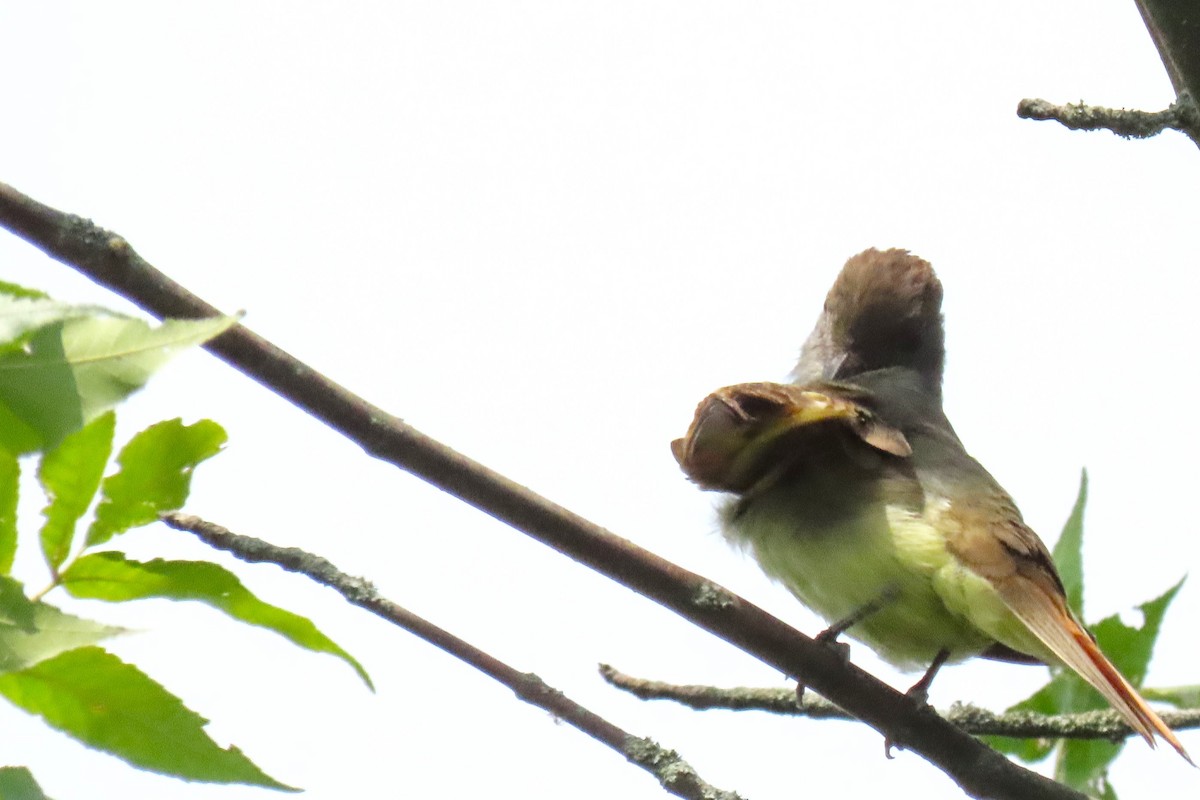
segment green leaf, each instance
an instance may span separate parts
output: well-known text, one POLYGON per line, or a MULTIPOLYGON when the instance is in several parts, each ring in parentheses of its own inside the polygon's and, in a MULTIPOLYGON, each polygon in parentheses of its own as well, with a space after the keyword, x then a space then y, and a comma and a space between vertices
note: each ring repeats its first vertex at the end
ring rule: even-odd
POLYGON ((70 650, 23 670, 0 675, 0 695, 86 745, 121 758, 136 767, 189 780, 219 783, 239 783, 295 791, 265 774, 235 747, 221 748, 204 731, 207 720, 184 706, 183 702, 132 665, 96 646, 70 650))
POLYGON ((49 298, 49 295, 39 290, 21 286, 7 281, 0 281, 0 294, 8 295, 15 298, 49 298))
POLYGON ((212 420, 201 420, 187 427, 176 419, 155 424, 133 437, 118 456, 120 471, 102 481, 103 497, 95 512, 95 518, 88 532, 86 542, 89 546, 103 543, 124 531, 156 521, 160 513, 181 508, 189 493, 191 475, 195 466, 219 452, 226 439, 225 431, 212 420))
POLYGON ((124 632, 124 629, 73 616, 45 603, 27 599, 19 583, 7 577, 0 577, 0 672, 20 670, 74 648, 95 643, 124 632))
MULTIPOLYGON (((1074 673, 1059 671, 1046 685, 1025 700, 1009 708, 1008 712, 1031 712, 1046 715, 1060 714, 1060 709, 1073 703, 1072 694, 1079 690, 1078 683, 1070 681, 1074 673)), ((990 746, 999 751, 1020 758, 1028 763, 1034 763, 1042 760, 1052 753, 1060 742, 1056 739, 1031 739, 996 736, 983 737, 990 746)))
POLYGON ((0 282, 0 343, 11 342, 36 329, 50 324, 88 315, 109 315, 109 311, 93 306, 80 306, 55 300, 39 292, 5 282, 0 282))
MULTIPOLYGON (((33 450, 49 447, 84 423, 83 412, 73 374, 62 342, 63 322, 55 322, 33 331, 20 346, 0 350, 0 402, 10 416, 23 426, 14 437, 6 437, 6 445, 12 448, 31 435, 34 442, 33 450)), ((28 452, 20 449, 17 454, 28 452)))
MULTIPOLYGON (((1024 739, 990 736, 985 738, 989 745, 1004 753, 1017 756, 1028 763, 1040 761, 1057 750, 1058 755, 1055 766, 1055 779, 1074 788, 1096 795, 1107 785, 1107 769, 1125 743, 1115 744, 1106 740, 1024 739)), ((1010 708, 1011 712, 1028 711, 1048 715, 1062 714, 1104 708, 1108 705, 1096 691, 1074 673, 1057 667, 1056 673, 1049 683, 1029 698, 1010 708)))
POLYGON ((1088 788, 1088 793, 1099 800, 1119 800, 1114 788, 1109 782, 1106 775, 1105 775, 1088 788))
POLYGON ((35 616, 38 602, 29 599, 25 594, 22 584, 6 576, 0 579, 0 625, 7 625, 14 626, 27 633, 33 633, 37 631, 35 616))
POLYGON ((1188 709, 1200 707, 1200 685, 1193 684, 1188 686, 1153 688, 1141 688, 1141 694, 1148 700, 1155 700, 1171 704, 1177 708, 1188 709))
POLYGON ((70 553, 77 522, 87 510, 99 487, 104 468, 111 454, 116 415, 108 411, 68 437, 44 456, 39 467, 38 477, 50 502, 43 511, 46 521, 41 530, 40 537, 43 554, 52 571, 56 572, 70 553))
POLYGON ((51 800, 43 792, 27 767, 0 767, 0 800, 51 800))
POLYGON ((39 432, 20 418, 4 404, 4 400, 0 399, 0 448, 14 454, 23 454, 36 451, 42 446, 43 438, 39 432))
POLYGON ((1126 744, 1124 740, 1115 743, 1105 740, 1076 740, 1064 740, 1055 769, 1055 779, 1061 783, 1094 796, 1113 793, 1108 780, 1109 768, 1126 744))
POLYGON ((123 399, 141 386, 176 353, 186 348, 199 345, 232 327, 238 320, 234 317, 220 317, 198 320, 165 320, 155 329, 142 320, 93 316, 68 321, 63 332, 64 349, 75 366, 76 379, 85 410, 83 415, 89 419, 123 399))
POLYGON ((72 595, 80 598, 122 601, 151 598, 200 601, 222 611, 234 619, 274 631, 300 647, 316 652, 334 655, 349 664, 369 687, 373 689, 369 676, 358 661, 328 638, 308 619, 262 601, 242 585, 236 576, 221 566, 207 562, 154 560, 146 563, 130 560, 115 551, 80 556, 62 575, 63 585, 72 595))
POLYGON ((1080 485, 1074 506, 1053 551, 1053 558, 1064 585, 1069 606, 1079 619, 1083 619, 1083 583, 1082 550, 1083 523, 1088 493, 1088 475, 1085 468, 1081 473, 1080 485))
POLYGON ((6 450, 0 447, 0 574, 8 575, 11 571, 17 545, 17 508, 20 466, 17 459, 6 450))
POLYGON ((1091 628, 1098 645, 1129 681, 1136 687, 1140 687, 1144 681, 1165 613, 1187 578, 1183 578, 1160 596, 1138 606, 1143 616, 1142 625, 1136 628, 1126 625, 1115 615, 1105 618, 1091 628))
MULTIPOLYGON (((200 320, 168 320, 155 329, 140 320, 85 309, 87 316, 77 316, 80 310, 68 308, 57 313, 77 315, 51 322, 22 335, 18 345, 0 350, 0 404, 36 436, 36 447, 49 448, 135 391, 176 352, 211 339, 236 323, 236 317, 223 317, 200 320)), ((28 431, 19 431, 23 435, 0 438, 10 449, 17 443, 28 444, 28 431)), ((9 325, 18 331, 26 321, 19 317, 9 325)), ((41 301, 25 300, 12 302, 36 303, 41 301)))

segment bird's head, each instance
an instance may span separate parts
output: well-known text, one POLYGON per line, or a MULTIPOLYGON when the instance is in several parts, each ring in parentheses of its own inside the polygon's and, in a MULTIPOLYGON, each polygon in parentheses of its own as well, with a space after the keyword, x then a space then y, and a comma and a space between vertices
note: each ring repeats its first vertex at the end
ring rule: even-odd
POLYGON ((749 383, 722 388, 701 401, 686 435, 672 442, 671 449, 684 474, 704 489, 740 493, 749 490, 767 473, 804 455, 807 449, 805 439, 848 432, 878 450, 903 458, 912 453, 904 434, 879 420, 850 387, 824 386, 808 388, 772 383, 749 383))
POLYGON ((824 380, 852 380, 856 375, 888 367, 909 368, 919 373, 927 389, 939 395, 945 354, 941 306, 943 294, 942 286, 928 262, 901 249, 878 250, 869 249, 848 260, 828 294, 816 326, 803 346, 800 359, 793 373, 796 383, 801 384, 824 380))

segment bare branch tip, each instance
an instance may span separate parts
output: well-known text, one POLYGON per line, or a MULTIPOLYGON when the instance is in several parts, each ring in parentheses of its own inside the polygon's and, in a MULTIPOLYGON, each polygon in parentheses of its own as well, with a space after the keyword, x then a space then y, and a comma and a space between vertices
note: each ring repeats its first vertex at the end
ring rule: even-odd
POLYGON ((1200 114, 1188 95, 1184 93, 1164 111, 1150 112, 1132 109, 1118 109, 1090 105, 1083 102, 1059 105, 1039 98, 1024 98, 1017 105, 1017 117, 1039 121, 1055 121, 1071 130, 1107 130, 1124 138, 1149 138, 1169 129, 1182 132, 1200 143, 1200 114))

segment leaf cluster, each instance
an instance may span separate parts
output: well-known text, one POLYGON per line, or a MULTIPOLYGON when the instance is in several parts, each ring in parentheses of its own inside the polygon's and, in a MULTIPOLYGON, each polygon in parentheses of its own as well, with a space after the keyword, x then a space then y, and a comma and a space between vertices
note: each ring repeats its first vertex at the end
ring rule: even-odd
MULTIPOLYGON (((138 668, 104 649, 100 643, 125 631, 119 627, 65 613, 42 598, 57 588, 76 598, 118 603, 151 598, 200 602, 240 622, 273 631, 302 648, 336 656, 350 665, 369 688, 371 681, 361 665, 306 618, 260 600, 223 566, 203 561, 133 560, 112 545, 123 533, 156 522, 161 514, 184 506, 196 466, 221 452, 227 436, 219 424, 206 419, 188 425, 179 419, 162 421, 134 435, 113 458, 116 419, 113 407, 140 387, 175 353, 208 340, 233 325, 236 319, 170 320, 157 327, 100 309, 63 304, 35 291, 0 283, 0 696, 88 746, 107 752, 137 767, 188 780, 248 784, 283 790, 292 788, 266 774, 236 747, 222 747, 205 732, 207 720, 138 668), (36 460, 36 477, 46 500, 37 537, 19 535, 18 496, 22 464, 36 460), (48 587, 30 597, 12 572, 19 542, 37 545, 51 579, 48 587)), ((31 773, 22 767, 0 769, 0 797, 43 797, 31 773)))

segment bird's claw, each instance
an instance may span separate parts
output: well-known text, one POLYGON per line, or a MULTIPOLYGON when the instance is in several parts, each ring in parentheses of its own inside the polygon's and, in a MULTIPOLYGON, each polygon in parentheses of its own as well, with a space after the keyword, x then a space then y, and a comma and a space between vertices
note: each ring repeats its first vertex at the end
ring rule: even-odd
POLYGON ((884 743, 885 757, 889 760, 894 760, 895 756, 891 750, 898 745, 889 737, 885 737, 884 743))
POLYGON ((819 633, 815 638, 818 643, 831 649, 844 661, 849 661, 850 645, 847 643, 838 641, 838 638, 844 629, 837 626, 832 626, 819 633))
POLYGON ((928 705, 929 689, 935 676, 948 659, 950 652, 946 649, 942 649, 935 656, 930 666, 922 677, 905 692, 906 696, 912 698, 918 706, 928 705))

